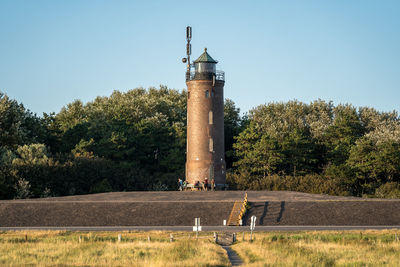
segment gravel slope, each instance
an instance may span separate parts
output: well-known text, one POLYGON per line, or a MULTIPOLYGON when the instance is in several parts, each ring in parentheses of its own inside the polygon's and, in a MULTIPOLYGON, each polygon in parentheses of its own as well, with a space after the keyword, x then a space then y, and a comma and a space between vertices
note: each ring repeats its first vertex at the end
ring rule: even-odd
POLYGON ((255 202, 251 203, 252 207, 246 215, 245 221, 248 226, 252 215, 257 217, 256 225, 347 225, 351 226, 374 225, 400 225, 400 201, 368 201, 364 200, 360 201, 339 201, 307 201, 255 202))
MULTIPOLYGON (((215 191, 213 192, 118 192, 64 197, 20 200, 6 200, 0 201, 0 227, 37 226, 176 226, 194 225, 194 217, 200 217, 202 226, 213 226, 222 225, 223 220, 228 219, 235 200, 243 200, 244 191, 215 191)), ((257 225, 400 225, 400 200, 364 199, 352 197, 339 197, 282 191, 248 191, 248 198, 252 207, 247 214, 246 221, 253 215, 257 216, 257 225)))

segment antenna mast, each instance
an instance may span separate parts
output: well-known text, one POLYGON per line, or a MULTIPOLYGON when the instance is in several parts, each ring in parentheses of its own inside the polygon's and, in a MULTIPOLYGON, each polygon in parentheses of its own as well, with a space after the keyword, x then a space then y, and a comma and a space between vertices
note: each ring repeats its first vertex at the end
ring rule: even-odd
POLYGON ((186 81, 190 80, 190 71, 191 65, 190 61, 191 49, 191 43, 190 43, 192 36, 192 28, 189 26, 187 26, 186 29, 186 37, 187 41, 186 50, 187 58, 183 58, 182 61, 184 63, 188 62, 187 63, 186 81))

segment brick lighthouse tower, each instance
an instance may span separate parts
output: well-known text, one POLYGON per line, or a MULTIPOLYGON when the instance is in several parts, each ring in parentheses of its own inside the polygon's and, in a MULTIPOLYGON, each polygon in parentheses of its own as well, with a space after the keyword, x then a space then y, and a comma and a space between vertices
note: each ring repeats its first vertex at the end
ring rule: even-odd
POLYGON ((213 180, 217 188, 226 188, 226 168, 224 150, 224 97, 223 93, 224 83, 224 72, 216 70, 217 61, 212 58, 208 53, 206 47, 199 58, 191 64, 190 62, 191 46, 190 42, 191 36, 191 27, 187 27, 187 58, 182 59, 187 65, 186 81, 187 87, 187 140, 186 163, 186 180, 190 187, 198 182, 203 183, 207 178, 209 186, 213 180), (192 69, 194 64, 194 72, 192 69))

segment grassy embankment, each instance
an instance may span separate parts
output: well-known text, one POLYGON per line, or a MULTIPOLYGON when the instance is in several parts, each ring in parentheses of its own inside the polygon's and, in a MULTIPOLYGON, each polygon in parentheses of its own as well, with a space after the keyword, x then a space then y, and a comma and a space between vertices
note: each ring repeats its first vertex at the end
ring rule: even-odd
MULTIPOLYGON (((212 242, 212 233, 202 233, 197 241, 192 233, 173 232, 175 242, 170 242, 170 232, 122 232, 122 239, 118 243, 118 233, 112 232, 96 232, 88 233, 57 231, 9 231, 0 233, 0 266, 55 266, 159 266, 229 266, 229 262, 223 249, 212 242), (152 241, 147 241, 149 235, 152 241)), ((245 241, 242 240, 242 234, 238 232, 238 242, 231 247, 242 257, 246 266, 400 266, 400 231, 392 230, 382 231, 350 231, 284 232, 255 233, 255 238, 253 242, 249 242, 249 234, 246 232, 245 241)))
POLYGON ((223 249, 212 242, 212 237, 209 233, 207 237, 200 235, 197 241, 193 234, 190 238, 189 233, 173 233, 175 241, 170 243, 170 232, 151 232, 147 233, 139 232, 122 232, 121 241, 118 243, 118 233, 103 232, 87 233, 56 231, 10 231, 0 233, 0 266, 53 266, 57 265, 68 266, 185 266, 229 266, 229 262, 223 249), (148 236, 152 238, 148 242, 148 236))
POLYGON ((392 230, 385 230, 381 231, 329 231, 307 232, 284 232, 256 233, 255 238, 253 242, 243 242, 241 236, 239 242, 232 247, 239 255, 248 266, 400 266, 400 241, 398 240, 400 231, 392 230))

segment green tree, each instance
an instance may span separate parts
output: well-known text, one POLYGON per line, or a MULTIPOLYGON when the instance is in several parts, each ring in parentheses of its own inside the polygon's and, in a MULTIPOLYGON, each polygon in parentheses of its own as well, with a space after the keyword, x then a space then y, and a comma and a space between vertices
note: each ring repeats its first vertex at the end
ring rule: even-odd
POLYGON ((29 143, 40 142, 45 138, 46 133, 45 128, 40 119, 33 114, 28 110, 26 110, 22 104, 18 104, 16 100, 11 100, 8 96, 0 92, 0 146, 13 150, 16 149, 18 145, 29 143))
POLYGON ((334 117, 332 124, 327 128, 325 133, 323 137, 323 142, 327 149, 326 161, 333 164, 338 165, 345 163, 349 156, 350 150, 351 148, 359 138, 363 136, 365 130, 359 118, 357 111, 353 106, 349 105, 339 105, 333 109, 334 117))
POLYGON ((226 166, 228 170, 233 167, 233 163, 236 159, 234 153, 233 145, 235 141, 234 138, 237 137, 242 130, 242 121, 240 115, 240 109, 236 107, 234 102, 229 99, 225 99, 224 106, 224 124, 225 146, 225 154, 226 166))
POLYGON ((306 120, 309 113, 309 108, 305 104, 294 101, 286 103, 273 103, 266 105, 262 105, 251 111, 249 118, 250 122, 245 130, 238 135, 237 142, 234 146, 238 160, 235 164, 239 173, 247 173, 248 177, 241 175, 235 177, 241 177, 249 180, 248 184, 252 183, 256 180, 260 180, 264 179, 268 176, 276 174, 283 175, 301 175, 318 172, 322 161, 320 145, 317 144, 310 133, 310 127, 306 120))
POLYGON ((12 165, 12 161, 15 157, 14 153, 11 151, 3 147, 0 147, 0 199, 4 199, 11 198, 13 197, 15 193, 14 186, 15 177, 15 173, 12 168, 11 163, 12 165))
POLYGON ((151 88, 147 90, 140 88, 131 90, 125 93, 114 91, 110 97, 98 97, 93 101, 86 104, 78 101, 66 106, 55 118, 51 123, 52 126, 59 126, 60 153, 72 153, 82 156, 88 155, 113 161, 117 165, 123 163, 124 166, 129 166, 128 173, 146 173, 149 183, 141 183, 137 188, 150 189, 153 183, 162 183, 172 188, 175 184, 176 177, 184 175, 184 168, 186 145, 186 93, 170 89, 161 85, 159 89, 151 88))
POLYGON ((47 150, 44 144, 32 144, 28 145, 19 146, 16 151, 17 156, 12 162, 12 166, 16 174, 16 178, 14 186, 18 198, 23 198, 32 196, 39 197, 46 188, 51 188, 52 181, 59 177, 53 177, 51 170, 56 163, 50 158, 48 156, 47 150))
POLYGON ((284 155, 284 167, 285 173, 295 176, 300 175, 310 174, 319 172, 320 163, 322 160, 319 147, 317 144, 315 144, 308 131, 304 129, 295 129, 291 131, 287 137, 281 141, 281 150, 284 155))
POLYGON ((357 141, 355 146, 352 147, 349 158, 347 162, 350 167, 354 169, 356 176, 358 180, 359 194, 373 194, 375 189, 382 184, 389 182, 400 182, 400 144, 395 142, 386 141, 382 143, 377 143, 367 137, 364 137, 357 141))

